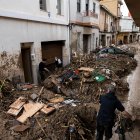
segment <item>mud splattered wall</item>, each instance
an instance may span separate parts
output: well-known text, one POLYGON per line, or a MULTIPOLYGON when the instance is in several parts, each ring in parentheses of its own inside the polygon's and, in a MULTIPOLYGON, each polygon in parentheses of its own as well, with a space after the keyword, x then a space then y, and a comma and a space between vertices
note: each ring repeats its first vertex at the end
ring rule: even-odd
POLYGON ((64 65, 68 64, 70 60, 69 49, 69 31, 67 26, 58 25, 46 23, 33 22, 29 21, 15 19, 5 18, 0 17, 0 75, 3 76, 10 78, 14 76, 20 75, 22 80, 24 81, 24 74, 22 65, 21 48, 21 44, 26 43, 32 43, 31 49, 31 53, 34 57, 35 58, 31 59, 33 75, 33 79, 34 83, 37 83, 38 65, 41 60, 42 56, 41 51, 41 42, 50 41, 54 41, 63 40, 65 41, 65 45, 63 49, 63 60, 64 65))
POLYGON ((13 55, 6 51, 2 51, 0 54, 0 77, 6 78, 5 77, 10 79, 14 76, 21 75, 22 71, 21 55, 19 54, 18 53, 13 55))

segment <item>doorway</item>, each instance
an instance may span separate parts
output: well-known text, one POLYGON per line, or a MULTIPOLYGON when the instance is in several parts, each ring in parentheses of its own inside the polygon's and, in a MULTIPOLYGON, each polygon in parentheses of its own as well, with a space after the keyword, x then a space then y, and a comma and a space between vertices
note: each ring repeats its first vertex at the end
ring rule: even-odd
POLYGON ((111 37, 107 36, 107 46, 110 46, 111 44, 111 37))
POLYGON ((123 43, 126 44, 128 43, 128 36, 124 36, 123 43))
POLYGON ((88 49, 90 44, 89 45, 90 39, 90 35, 84 34, 83 37, 83 53, 88 53, 88 49))
POLYGON ((116 44, 115 41, 115 37, 116 36, 112 35, 112 44, 116 45, 114 44, 116 44))
POLYGON ((29 83, 33 83, 33 77, 32 68, 31 55, 31 51, 32 43, 22 43, 21 45, 21 49, 22 63, 24 74, 25 82, 29 83))
POLYGON ((106 45, 106 36, 105 35, 101 35, 101 44, 104 48, 106 45))
POLYGON ((42 59, 47 59, 47 68, 52 71, 56 70, 55 69, 55 57, 56 57, 62 60, 63 63, 63 55, 62 50, 63 52, 63 46, 65 46, 65 41, 50 41, 48 42, 41 42, 42 54, 42 59))
POLYGON ((130 35, 129 39, 129 43, 132 43, 132 35, 130 35))

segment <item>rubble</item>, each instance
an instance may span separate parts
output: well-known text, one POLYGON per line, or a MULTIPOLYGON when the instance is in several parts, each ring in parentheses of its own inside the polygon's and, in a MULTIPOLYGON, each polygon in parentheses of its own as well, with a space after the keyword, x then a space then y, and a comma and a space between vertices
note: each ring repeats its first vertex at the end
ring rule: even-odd
MULTIPOLYGON (((12 93, 8 95, 1 99, 0 108, 3 112, 2 114, 7 114, 1 117, 6 121, 5 125, 6 136, 8 135, 13 137, 13 139, 16 137, 24 137, 30 140, 38 139, 59 140, 65 139, 66 140, 72 139, 73 140, 92 140, 94 137, 96 121, 96 113, 95 104, 98 104, 98 99, 101 94, 105 94, 106 90, 106 86, 111 83, 115 85, 117 89, 117 96, 123 96, 127 94, 129 90, 128 84, 127 84, 124 79, 129 73, 136 68, 137 64, 136 60, 125 55, 108 55, 101 58, 97 57, 94 54, 88 55, 78 57, 73 59, 70 65, 56 72, 48 77, 44 82, 42 87, 36 87, 30 84, 21 84, 23 89, 28 89, 26 90, 19 90, 15 85, 15 92, 10 88, 12 93), (10 119, 17 124, 10 123, 10 119), (11 133, 11 128, 13 128, 11 133)), ((9 87, 4 84, 1 92, 5 93, 4 87, 9 87)), ((0 139, 2 139, 1 135, 0 139)))

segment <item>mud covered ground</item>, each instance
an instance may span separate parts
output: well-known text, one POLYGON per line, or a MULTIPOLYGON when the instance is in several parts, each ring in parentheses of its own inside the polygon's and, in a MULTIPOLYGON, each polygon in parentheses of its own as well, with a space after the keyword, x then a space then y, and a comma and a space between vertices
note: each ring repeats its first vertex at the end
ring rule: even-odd
MULTIPOLYGON (((13 89, 12 85, 10 92, 5 90, 7 86, 2 90, 3 94, 0 104, 0 139, 3 140, 93 140, 95 132, 96 126, 96 115, 97 109, 96 105, 98 105, 99 97, 101 94, 105 94, 107 85, 111 83, 116 85, 117 89, 117 96, 124 97, 129 92, 129 87, 127 83, 123 78, 132 72, 131 71, 135 69, 137 65, 136 60, 125 55, 109 55, 102 58, 97 58, 93 55, 87 55, 82 57, 74 58, 71 64, 63 69, 57 71, 51 76, 52 78, 47 79, 44 83, 45 88, 43 92, 39 98, 38 102, 42 102, 56 108, 56 110, 50 114, 46 115, 39 111, 33 116, 26 121, 24 125, 29 126, 26 130, 22 132, 15 131, 14 127, 18 125, 22 126, 23 124, 19 123, 16 119, 17 118, 7 114, 9 107, 18 97, 22 96, 26 98, 28 103, 31 100, 30 95, 33 93, 37 93, 41 90, 41 86, 35 87, 29 90, 25 91, 19 91, 18 92, 16 88, 15 91, 11 91, 13 89), (57 83, 60 76, 70 69, 74 71, 81 67, 89 67, 94 69, 94 71, 90 72, 88 76, 86 76, 84 71, 78 72, 78 79, 69 79, 64 83, 57 83), (65 101, 69 99, 74 102, 67 104, 63 102, 59 103, 50 103, 49 100, 55 97, 63 97, 65 101), (102 82, 97 82, 93 76, 95 72, 105 76, 106 79, 102 82), (48 83, 57 86, 61 86, 62 93, 57 93, 49 87, 48 89, 48 83)), ((22 112, 18 115, 20 116, 22 112)))

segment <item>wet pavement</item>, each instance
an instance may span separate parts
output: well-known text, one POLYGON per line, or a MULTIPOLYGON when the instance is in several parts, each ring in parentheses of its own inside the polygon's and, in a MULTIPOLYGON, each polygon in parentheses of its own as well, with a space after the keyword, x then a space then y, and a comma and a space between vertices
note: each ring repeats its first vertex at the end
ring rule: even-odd
POLYGON ((139 111, 140 107, 140 50, 139 50, 137 55, 136 56, 137 62, 138 60, 138 65, 135 71, 128 77, 128 81, 130 89, 129 94, 127 106, 128 111, 133 114, 137 115, 138 118, 140 114, 140 109, 139 111))
MULTIPOLYGON (((129 84, 130 91, 129 92, 128 99, 125 104, 125 107, 128 112, 133 116, 136 116, 136 122, 134 124, 134 129, 133 131, 128 133, 127 131, 126 136, 126 140, 140 140, 140 46, 138 43, 136 46, 138 50, 136 55, 135 58, 138 61, 138 65, 136 69, 128 76, 127 80, 129 84)), ((113 136, 111 140, 119 140, 118 136, 113 130, 113 136)))

